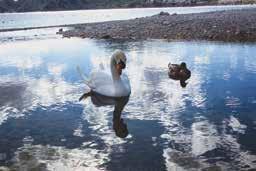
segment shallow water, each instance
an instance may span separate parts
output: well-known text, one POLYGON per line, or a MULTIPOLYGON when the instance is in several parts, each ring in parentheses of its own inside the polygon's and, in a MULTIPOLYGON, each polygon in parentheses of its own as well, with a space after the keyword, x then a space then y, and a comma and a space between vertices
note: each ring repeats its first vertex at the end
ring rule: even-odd
POLYGON ((175 13, 179 14, 196 13, 215 11, 227 10, 238 9, 242 9, 255 8, 255 5, 228 5, 224 6, 210 6, 188 7, 181 7, 159 8, 144 8, 122 9, 114 9, 92 10, 88 10, 66 11, 42 12, 13 13, 4 13, 0 14, 0 29, 20 28, 33 27, 48 26, 52 26, 68 24, 87 23, 107 21, 118 20, 133 19, 131 18, 150 16, 160 13, 162 11, 169 12, 170 14, 175 13))
POLYGON ((199 170, 205 168, 209 170, 238 170, 256 168, 256 110, 256 64, 256 44, 244 44, 197 42, 174 42, 156 41, 134 42, 118 42, 98 41, 86 39, 58 39, 36 40, 2 43, 0 46, 0 165, 22 170, 35 169, 64 170, 189 170, 199 170), (112 115, 113 107, 95 108, 89 99, 78 103, 78 99, 85 90, 85 85, 76 70, 78 64, 86 74, 98 68, 101 63, 108 69, 109 57, 115 49, 121 49, 128 55, 128 60, 126 72, 130 79, 132 90, 130 100, 124 110, 122 116, 127 124, 130 134, 126 139, 117 138, 112 128, 112 115), (191 70, 192 75, 186 88, 181 88, 179 82, 169 79, 167 75, 167 68, 168 62, 177 63, 185 61, 191 70))

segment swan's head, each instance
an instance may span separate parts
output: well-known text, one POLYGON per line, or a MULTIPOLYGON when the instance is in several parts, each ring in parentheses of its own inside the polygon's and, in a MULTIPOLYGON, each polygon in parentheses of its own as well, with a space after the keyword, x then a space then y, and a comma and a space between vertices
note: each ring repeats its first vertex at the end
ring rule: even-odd
POLYGON ((122 74, 122 70, 125 69, 126 65, 126 56, 123 51, 119 50, 116 50, 112 56, 112 60, 114 61, 114 66, 118 74, 120 75, 122 74))

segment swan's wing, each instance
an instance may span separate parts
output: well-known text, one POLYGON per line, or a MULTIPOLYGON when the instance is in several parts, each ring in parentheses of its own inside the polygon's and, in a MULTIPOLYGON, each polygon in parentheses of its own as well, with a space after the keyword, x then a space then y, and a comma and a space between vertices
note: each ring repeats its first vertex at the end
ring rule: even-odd
POLYGON ((102 71, 93 71, 95 72, 91 72, 90 76, 90 80, 89 81, 92 86, 93 84, 93 87, 103 86, 105 84, 113 84, 112 77, 111 78, 110 74, 107 73, 102 71))
POLYGON ((92 91, 99 93, 99 94, 107 96, 112 97, 129 96, 131 92, 130 82, 129 79, 126 74, 122 74, 121 78, 122 79, 117 82, 113 83, 112 76, 108 73, 104 71, 92 71, 90 75, 88 81, 88 85, 92 91))
POLYGON ((101 71, 95 71, 97 72, 92 72, 90 76, 89 87, 94 91, 100 94, 108 96, 114 96, 115 92, 114 86, 113 84, 112 77, 108 73, 101 71))
POLYGON ((81 77, 85 82, 85 83, 91 90, 96 92, 102 95, 113 97, 117 96, 116 95, 115 87, 113 83, 112 76, 108 73, 103 70, 99 71, 92 71, 88 77, 84 74, 79 66, 77 66, 77 70, 81 77))

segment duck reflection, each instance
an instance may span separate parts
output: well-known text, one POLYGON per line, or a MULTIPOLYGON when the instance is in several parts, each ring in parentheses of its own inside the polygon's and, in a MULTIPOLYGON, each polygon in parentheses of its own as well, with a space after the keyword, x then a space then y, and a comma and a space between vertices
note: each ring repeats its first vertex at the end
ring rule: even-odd
POLYGON ((168 71, 169 78, 176 80, 179 80, 180 82, 181 87, 185 88, 186 87, 188 83, 184 82, 191 77, 191 71, 186 67, 186 63, 184 62, 180 63, 182 64, 172 64, 170 63, 168 64, 169 72, 168 71))
POLYGON ((86 99, 87 97, 91 97, 91 100, 94 105, 98 107, 112 105, 110 106, 114 106, 113 119, 113 128, 115 132, 116 136, 120 137, 121 138, 125 138, 129 134, 128 129, 126 124, 121 117, 121 114, 125 106, 129 100, 129 96, 115 97, 106 96, 98 93, 94 91, 89 91, 91 92, 84 93, 79 99, 79 101, 86 99))

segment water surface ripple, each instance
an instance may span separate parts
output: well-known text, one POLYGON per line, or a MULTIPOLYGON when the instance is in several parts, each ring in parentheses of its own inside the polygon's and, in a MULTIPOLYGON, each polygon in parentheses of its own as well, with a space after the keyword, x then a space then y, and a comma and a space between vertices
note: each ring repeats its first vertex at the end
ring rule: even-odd
POLYGON ((256 71, 255 44, 244 44, 197 42, 168 42, 162 41, 120 42, 100 41, 85 39, 64 39, 59 38, 54 39, 8 42, 0 45, 0 159, 0 165, 18 170, 40 169, 45 170, 171 170, 245 170, 256 168, 256 141, 255 137, 256 119, 255 113, 256 101, 256 71), (117 138, 112 128, 112 107, 95 108, 90 101, 78 102, 78 98, 85 90, 85 85, 76 70, 78 64, 86 74, 94 69, 98 69, 101 63, 108 69, 110 55, 116 49, 121 49, 128 55, 128 60, 126 72, 130 79, 132 90, 130 100, 124 110, 123 117, 128 126, 130 134, 126 139, 117 138), (179 82, 169 79, 167 73, 168 62, 177 63, 185 60, 192 73, 186 88, 181 88, 179 82))

